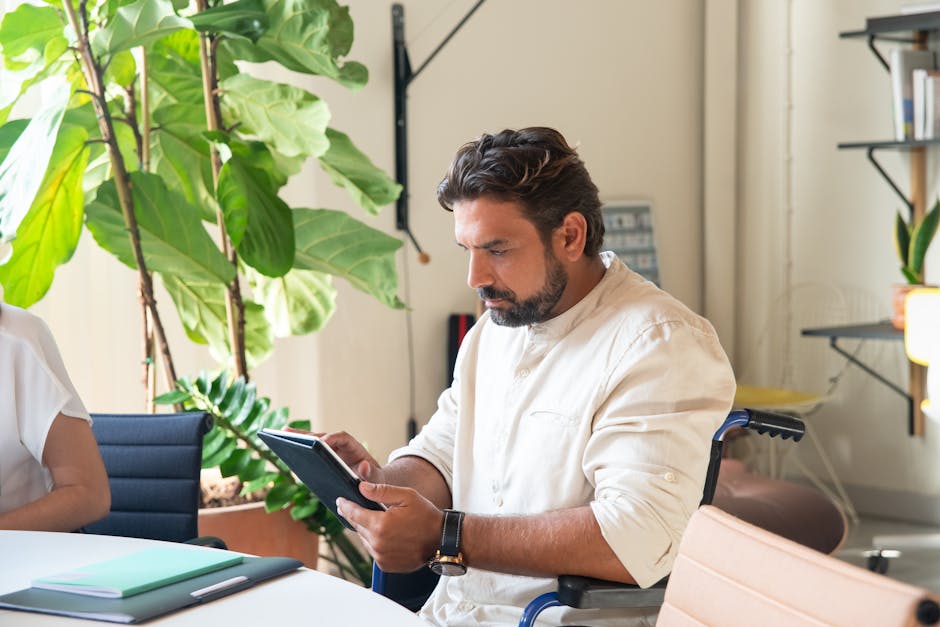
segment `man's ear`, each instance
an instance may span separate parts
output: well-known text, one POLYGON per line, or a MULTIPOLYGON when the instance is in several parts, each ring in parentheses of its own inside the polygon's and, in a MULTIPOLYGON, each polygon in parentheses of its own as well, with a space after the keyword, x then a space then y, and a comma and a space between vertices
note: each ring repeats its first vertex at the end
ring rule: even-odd
POLYGON ((561 225, 556 231, 557 237, 556 241, 561 250, 561 254, 570 261, 577 261, 583 254, 586 240, 587 228, 586 220, 582 214, 578 212, 570 212, 565 216, 561 225))

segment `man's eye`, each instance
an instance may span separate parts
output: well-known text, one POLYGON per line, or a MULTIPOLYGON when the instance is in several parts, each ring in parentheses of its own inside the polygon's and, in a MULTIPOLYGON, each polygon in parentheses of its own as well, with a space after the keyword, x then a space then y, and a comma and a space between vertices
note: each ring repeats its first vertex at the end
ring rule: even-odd
POLYGON ((500 256, 504 255, 507 251, 503 249, 489 249, 489 253, 494 256, 500 256))

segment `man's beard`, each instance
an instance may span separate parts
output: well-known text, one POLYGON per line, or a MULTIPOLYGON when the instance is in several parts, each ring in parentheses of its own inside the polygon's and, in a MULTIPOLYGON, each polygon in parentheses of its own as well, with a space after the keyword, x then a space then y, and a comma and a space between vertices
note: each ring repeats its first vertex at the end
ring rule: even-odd
POLYGON ((517 301, 515 293, 510 290, 502 291, 489 287, 484 287, 477 290, 481 299, 494 300, 502 300, 507 307, 503 309, 489 308, 491 319, 497 324, 502 326, 515 327, 533 324, 545 321, 551 317, 551 312, 557 304, 567 286, 568 277, 561 263, 552 255, 547 254, 547 277, 541 289, 534 295, 522 301, 517 301))

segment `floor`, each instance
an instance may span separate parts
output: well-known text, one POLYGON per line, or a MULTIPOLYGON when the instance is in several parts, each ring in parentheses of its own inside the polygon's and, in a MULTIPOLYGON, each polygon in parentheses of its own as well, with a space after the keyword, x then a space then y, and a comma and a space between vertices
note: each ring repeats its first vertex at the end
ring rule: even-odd
POLYGON ((876 536, 895 536, 889 541, 882 544, 883 548, 894 548, 899 550, 900 555, 889 561, 887 575, 893 578, 920 586, 940 595, 940 526, 930 526, 862 516, 860 523, 851 529, 842 549, 834 555, 839 558, 859 566, 865 566, 866 558, 862 552, 874 547, 873 540, 876 536))

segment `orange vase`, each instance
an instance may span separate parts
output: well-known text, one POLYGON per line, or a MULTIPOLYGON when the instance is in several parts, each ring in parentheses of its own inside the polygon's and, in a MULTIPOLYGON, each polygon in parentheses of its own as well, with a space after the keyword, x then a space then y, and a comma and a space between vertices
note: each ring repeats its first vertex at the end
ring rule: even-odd
POLYGON ((905 327, 905 305, 907 294, 912 290, 919 287, 923 287, 922 285, 914 284, 894 284, 892 287, 892 295, 893 315, 891 320, 892 326, 902 331, 905 327))

